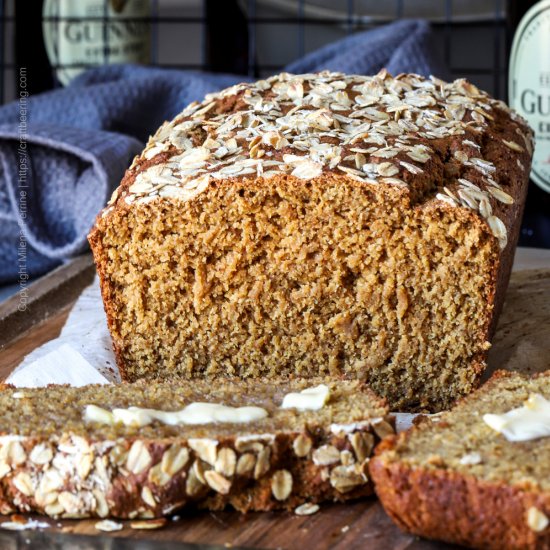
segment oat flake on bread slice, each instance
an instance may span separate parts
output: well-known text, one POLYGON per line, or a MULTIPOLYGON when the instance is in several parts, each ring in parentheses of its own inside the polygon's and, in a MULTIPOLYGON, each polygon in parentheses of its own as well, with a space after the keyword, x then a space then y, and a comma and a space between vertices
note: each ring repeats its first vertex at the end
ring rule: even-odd
POLYGON ((258 381, 220 378, 190 382, 178 379, 161 382, 143 381, 129 384, 75 387, 61 386, 33 389, 5 387, 0 391, 0 513, 36 512, 62 518, 103 517, 148 519, 162 516, 188 505, 218 510, 230 505, 240 511, 288 509, 325 500, 348 500, 373 493, 366 467, 374 446, 393 424, 386 405, 361 382, 324 379, 258 381), (286 395, 295 394, 290 408, 281 408, 286 395))

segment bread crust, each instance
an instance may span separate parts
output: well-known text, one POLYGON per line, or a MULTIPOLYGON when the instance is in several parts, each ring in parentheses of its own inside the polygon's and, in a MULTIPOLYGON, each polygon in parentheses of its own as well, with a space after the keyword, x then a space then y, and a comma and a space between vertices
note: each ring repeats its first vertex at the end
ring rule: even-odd
MULTIPOLYGON (((401 529, 426 538, 445 541, 474 548, 487 548, 497 550, 550 549, 550 528, 546 527, 537 532, 529 525, 528 516, 529 510, 534 508, 548 518, 550 514, 550 494, 526 481, 512 485, 503 480, 485 480, 470 474, 446 468, 436 468, 408 463, 396 456, 396 449, 414 437, 415 432, 422 429, 422 421, 407 431, 387 438, 378 445, 369 465, 369 473, 375 485, 375 491, 385 511, 401 529)), ((502 370, 495 373, 476 394, 487 393, 502 380, 511 379, 528 380, 527 376, 502 370)), ((456 409, 463 403, 475 398, 475 394, 458 400, 456 409)), ((548 376, 548 372, 535 375, 534 379, 548 376)), ((426 418, 423 422, 432 422, 426 418)))
POLYGON ((400 528, 415 535, 476 548, 487 548, 497 550, 550 549, 550 529, 537 533, 529 527, 526 518, 528 509, 533 507, 550 517, 550 494, 510 486, 503 483, 492 483, 451 471, 410 467, 402 462, 388 463, 384 460, 383 453, 395 447, 395 437, 383 442, 378 448, 369 468, 370 474, 375 484, 375 491, 386 512, 400 528))
POLYGON ((283 509, 291 510, 306 502, 314 503, 328 500, 343 501, 371 495, 374 489, 365 471, 373 447, 357 450, 353 437, 368 437, 370 442, 379 441, 377 422, 384 419, 384 429, 394 425, 393 416, 354 425, 347 431, 333 433, 329 427, 309 426, 302 432, 251 435, 241 439, 237 436, 201 440, 125 438, 114 441, 102 441, 66 434, 52 440, 6 434, 0 437, 0 514, 35 512, 62 518, 104 517, 127 518, 152 518, 167 515, 185 506, 219 510, 230 506, 241 512, 283 509), (306 441, 305 452, 295 442, 299 436, 306 441), (333 453, 329 461, 322 453, 329 446, 333 453), (223 448, 226 461, 222 460, 220 452, 223 448), (242 467, 238 463, 245 454, 242 467), (215 450, 212 461, 212 445, 215 450))

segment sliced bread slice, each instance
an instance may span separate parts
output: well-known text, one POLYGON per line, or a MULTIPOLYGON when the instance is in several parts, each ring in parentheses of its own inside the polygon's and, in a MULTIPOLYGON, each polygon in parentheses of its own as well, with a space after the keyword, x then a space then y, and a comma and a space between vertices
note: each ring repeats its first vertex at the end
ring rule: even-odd
POLYGON ((377 456, 370 462, 370 472, 378 495, 386 511, 401 528, 417 535, 475 547, 500 549, 515 548, 550 548, 550 371, 531 378, 518 374, 499 371, 482 388, 460 402, 449 412, 443 413, 383 442, 377 449, 377 456))
POLYGON ((178 380, 76 388, 60 386, 37 389, 6 388, 0 392, 0 513, 35 512, 66 518, 88 517, 151 518, 167 514, 189 503, 209 509, 222 509, 228 504, 241 511, 293 508, 306 502, 349 499, 373 493, 366 471, 369 458, 376 441, 393 429, 386 405, 360 382, 317 379, 311 380, 272 380, 268 382, 224 379, 189 382, 178 380))

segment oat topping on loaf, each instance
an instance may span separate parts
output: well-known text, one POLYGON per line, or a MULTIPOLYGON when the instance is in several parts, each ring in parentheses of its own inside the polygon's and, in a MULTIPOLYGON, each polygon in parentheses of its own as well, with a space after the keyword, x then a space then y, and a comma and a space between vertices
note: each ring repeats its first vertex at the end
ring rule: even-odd
POLYGON ((450 83, 405 74, 394 77, 384 71, 373 77, 337 74, 279 75, 258 82, 236 85, 190 106, 172 121, 164 124, 133 163, 90 235, 111 334, 122 379, 221 376, 260 378, 283 375, 344 377, 365 380, 397 410, 442 410, 478 385, 509 277, 527 187, 533 135, 520 117, 463 79, 450 83))
MULTIPOLYGON (((211 179, 242 176, 272 177, 284 173, 306 180, 318 177, 326 170, 339 170, 360 181, 372 184, 383 183, 414 188, 415 180, 412 176, 429 172, 436 153, 430 141, 467 135, 462 148, 454 151, 456 173, 463 176, 441 187, 435 198, 454 206, 472 208, 483 216, 503 248, 508 240, 506 226, 492 211, 490 196, 507 205, 515 201, 494 178, 496 168, 493 162, 481 157, 479 141, 488 127, 488 121, 494 121, 494 107, 505 110, 519 122, 515 125, 516 141, 502 139, 502 143, 513 153, 533 152, 532 135, 518 115, 514 114, 503 104, 463 79, 448 83, 433 77, 426 79, 417 75, 400 75, 394 78, 384 70, 372 77, 327 72, 297 75, 283 73, 252 84, 239 84, 220 92, 207 95, 202 103, 194 102, 171 122, 165 123, 149 141, 143 155, 144 159, 153 161, 137 171, 134 181, 122 194, 126 203, 167 196, 191 199, 206 189, 211 179), (476 183, 467 178, 469 173, 477 173, 476 183), (156 164, 154 158, 162 158, 162 164, 156 164)), ((110 203, 119 198, 116 190, 110 203)))
MULTIPOLYGON (((242 511, 284 508, 291 510, 305 503, 354 498, 373 493, 366 469, 375 443, 379 440, 373 425, 379 421, 391 422, 385 403, 359 382, 341 382, 319 379, 316 383, 330 386, 330 398, 323 408, 313 411, 279 408, 285 394, 305 390, 311 380, 259 382, 238 380, 186 382, 179 380, 74 388, 64 386, 18 390, 7 388, 0 392, 0 513, 38 512, 57 517, 72 518, 87 517, 152 518, 168 514, 188 504, 215 510, 230 506, 242 511), (138 406, 149 409, 169 411, 195 402, 220 403, 236 406, 258 406, 269 412, 268 416, 245 423, 165 424, 156 420, 143 426, 83 420, 84 411, 89 404, 108 410, 138 406), (348 433, 331 431, 332 421, 341 423, 354 420, 358 428, 348 433), (332 459, 316 460, 326 452, 332 459)), ((111 523, 100 523, 107 529, 111 523)))

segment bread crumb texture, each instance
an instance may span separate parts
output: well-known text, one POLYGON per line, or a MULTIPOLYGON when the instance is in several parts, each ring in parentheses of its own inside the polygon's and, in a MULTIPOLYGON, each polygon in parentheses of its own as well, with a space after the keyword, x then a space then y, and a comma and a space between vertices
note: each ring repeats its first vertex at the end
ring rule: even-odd
POLYGON ((375 483, 377 493, 386 511, 402 528, 415 534, 477 548, 511 549, 550 548, 549 518, 550 514, 550 437, 544 437, 522 442, 512 442, 483 422, 483 414, 501 414, 520 407, 534 393, 550 399, 550 371, 532 378, 501 371, 476 392, 464 399, 451 410, 426 420, 409 431, 388 439, 380 445, 370 465, 370 473, 375 483))
MULTIPOLYGON (((109 517, 132 519, 149 519, 167 515, 184 506, 191 506, 219 510, 229 506, 243 511, 299 508, 305 514, 314 512, 313 503, 324 501, 342 501, 372 494, 373 488, 367 473, 367 468, 373 449, 383 436, 393 432, 393 421, 386 404, 361 382, 322 379, 289 381, 280 379, 265 381, 235 379, 186 381, 179 379, 157 382, 145 380, 131 384, 75 387, 62 386, 20 390, 5 388, 0 394, 0 513, 36 512, 62 518, 109 517), (168 425, 156 421, 145 426, 109 425, 84 420, 86 406, 95 405, 109 410, 133 406, 166 411, 176 410, 196 402, 221 403, 237 407, 256 405, 268 411, 268 417, 245 423, 215 423, 191 425, 168 425), (328 385, 330 391, 328 401, 320 410, 281 409, 284 395, 309 388, 311 383, 328 385)), ((112 530, 113 522, 100 522, 98 529, 112 530)), ((154 528, 158 524, 152 523, 133 528, 154 528)))
POLYGON ((125 380, 174 376, 234 375, 261 378, 283 375, 328 375, 364 379, 397 410, 443 409, 476 386, 484 366, 488 342, 508 278, 524 200, 532 150, 532 133, 521 118, 464 79, 449 83, 412 75, 391 76, 384 71, 372 77, 325 73, 300 75, 281 74, 255 83, 239 84, 188 106, 178 117, 162 126, 133 163, 90 236, 119 367, 125 380))

